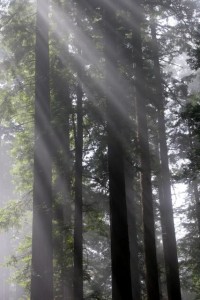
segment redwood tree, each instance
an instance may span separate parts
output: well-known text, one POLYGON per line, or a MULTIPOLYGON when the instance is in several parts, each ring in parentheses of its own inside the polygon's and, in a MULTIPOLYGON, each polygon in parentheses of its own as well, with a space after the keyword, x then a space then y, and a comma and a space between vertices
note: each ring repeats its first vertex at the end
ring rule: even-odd
POLYGON ((118 64, 119 60, 118 43, 117 12, 117 4, 113 1, 113 8, 105 3, 103 16, 104 22, 105 47, 106 73, 105 94, 107 102, 107 117, 108 139, 108 160, 109 182, 110 208, 111 236, 111 255, 112 277, 112 296, 114 300, 132 299, 131 275, 130 266, 130 256, 128 230, 127 212, 127 208, 125 186, 124 158, 123 139, 123 124, 122 120, 124 116, 123 113, 123 92, 119 89, 120 85, 120 73, 118 64))
POLYGON ((133 7, 132 16, 134 21, 133 24, 133 39, 132 43, 133 47, 133 62, 135 66, 135 94, 136 100, 138 141, 141 169, 141 197, 143 209, 144 250, 145 252, 146 278, 148 300, 159 300, 160 296, 159 295, 158 268, 157 263, 156 249, 153 204, 152 190, 151 177, 151 168, 149 144, 148 138, 147 115, 146 111, 147 99, 145 92, 145 83, 144 79, 145 77, 143 64, 142 41, 141 36, 142 14, 142 9, 140 6, 139 1, 135 0, 132 7, 133 7))
POLYGON ((159 51, 157 39, 156 34, 156 26, 154 20, 151 24, 152 43, 153 53, 153 63, 154 73, 156 84, 156 99, 158 114, 158 137, 160 149, 160 173, 161 181, 160 179, 161 187, 160 207, 161 217, 162 232, 163 242, 164 258, 165 262, 167 285, 168 295, 169 300, 176 300, 181 299, 181 295, 179 274, 179 270, 177 252, 175 230, 174 225, 173 212, 171 192, 170 175, 168 157, 168 152, 166 138, 165 120, 164 111, 164 100, 162 82, 162 77, 160 68, 159 57, 159 51))
POLYGON ((82 196, 82 163, 83 141, 83 113, 82 104, 83 94, 81 80, 79 71, 78 82, 76 89, 77 89, 76 95, 77 93, 77 128, 75 140, 75 206, 74 241, 74 300, 83 300, 83 229, 82 196))
POLYGON ((33 218, 32 241, 32 262, 31 285, 31 299, 34 300, 48 299, 49 300, 53 299, 53 277, 52 254, 52 201, 51 174, 52 168, 51 145, 51 125, 50 102, 49 73, 49 23, 48 19, 49 7, 49 0, 38 0, 37 3, 36 26, 36 39, 35 62, 35 134, 34 157, 34 174, 33 197, 33 218))

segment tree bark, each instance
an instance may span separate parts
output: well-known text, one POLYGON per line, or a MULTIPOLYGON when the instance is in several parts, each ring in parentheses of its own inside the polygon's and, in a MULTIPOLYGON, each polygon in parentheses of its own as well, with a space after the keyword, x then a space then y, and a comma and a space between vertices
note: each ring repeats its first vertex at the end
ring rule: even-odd
POLYGON ((82 201, 82 162, 83 140, 83 110, 82 106, 83 92, 82 88, 80 72, 78 72, 77 96, 77 126, 75 142, 75 212, 74 235, 74 300, 83 300, 83 222, 82 201))
POLYGON ((53 300, 53 290, 52 239, 52 189, 51 185, 52 161, 51 148, 52 144, 51 137, 51 124, 50 101, 49 74, 49 26, 48 22, 49 4, 49 0, 38 0, 37 3, 36 28, 36 49, 35 82, 35 130, 34 165, 33 207, 32 251, 32 262, 31 285, 31 300, 39 300, 44 299, 53 300))
POLYGON ((134 196, 133 183, 132 184, 133 178, 133 173, 131 169, 132 169, 129 162, 126 162, 125 167, 125 182, 126 190, 127 206, 127 210, 129 234, 130 253, 131 265, 131 271, 132 293, 132 299, 135 300, 140 300, 141 298, 141 291, 140 278, 139 269, 138 252, 139 254, 138 247, 137 231, 136 212, 134 200, 134 196))
POLYGON ((76 112, 77 119, 76 119, 75 144, 75 204, 74 227, 74 265, 73 284, 74 300, 83 300, 83 191, 82 193, 83 185, 82 181, 83 167, 83 127, 83 86, 82 82, 83 78, 83 68, 79 59, 82 57, 82 51, 80 41, 84 42, 83 41, 82 33, 83 31, 83 27, 82 22, 84 10, 86 9, 86 4, 84 0, 76 0, 76 5, 75 10, 76 12, 75 19, 78 28, 76 38, 77 55, 78 57, 76 64, 77 81, 76 92, 76 100, 77 98, 76 107, 77 111, 76 112))
POLYGON ((105 49, 104 47, 106 62, 105 95, 107 102, 108 153, 109 190, 110 206, 111 242, 111 256, 112 278, 112 299, 115 300, 132 299, 131 275, 130 266, 130 255, 128 231, 127 208, 125 186, 124 161, 123 136, 122 132, 123 107, 123 96, 120 89, 120 72, 118 68, 118 63, 119 59, 118 52, 117 30, 116 23, 116 15, 117 9, 114 2, 112 8, 108 6, 104 7, 103 17, 104 25, 104 33, 105 49))
POLYGON ((54 187, 55 201, 55 220, 59 229, 59 235, 56 241, 54 252, 57 257, 60 270, 60 277, 59 279, 61 288, 60 293, 63 300, 69 299, 72 295, 72 286, 68 270, 67 259, 66 260, 68 244, 67 246, 68 227, 71 225, 71 216, 70 189, 71 191, 70 182, 70 152, 69 129, 69 121, 71 101, 69 93, 69 86, 63 72, 65 68, 60 57, 64 57, 61 52, 57 58, 57 64, 55 67, 55 72, 53 72, 52 77, 53 89, 55 98, 54 102, 54 115, 52 116, 54 119, 54 156, 57 176, 54 187))
POLYGON ((181 295, 179 274, 179 270, 177 252, 175 231, 174 224, 171 191, 170 175, 168 157, 168 152, 166 138, 165 120, 164 111, 164 102, 161 73, 159 61, 159 50, 156 35, 156 27, 154 21, 151 24, 152 44, 153 54, 154 72, 156 84, 156 92, 158 115, 158 130, 160 150, 160 164, 162 197, 160 197, 160 205, 161 219, 162 231, 163 243, 165 266, 166 272, 167 286, 168 296, 169 300, 181 300, 181 295))
POLYGON ((158 271, 156 251, 156 247, 154 222, 153 199, 152 195, 151 172, 150 154, 148 138, 148 132, 146 110, 146 105, 145 84, 144 79, 145 77, 143 67, 143 61, 142 46, 141 33, 142 15, 141 8, 138 1, 134 1, 132 16, 134 21, 133 34, 133 62, 135 66, 135 86, 136 102, 138 134, 138 143, 141 167, 141 197, 143 208, 144 251, 145 251, 146 276, 147 294, 148 300, 159 300, 159 288, 158 271))

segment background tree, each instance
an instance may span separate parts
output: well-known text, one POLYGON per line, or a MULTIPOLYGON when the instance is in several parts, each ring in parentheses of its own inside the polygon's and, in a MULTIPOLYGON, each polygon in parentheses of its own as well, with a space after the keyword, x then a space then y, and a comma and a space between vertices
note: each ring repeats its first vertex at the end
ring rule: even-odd
POLYGON ((104 8, 103 22, 104 22, 105 47, 106 73, 105 78, 106 80, 105 95, 107 99, 107 114, 108 146, 108 161, 109 183, 110 211, 111 233, 111 253, 112 275, 112 295, 113 299, 132 298, 131 278, 130 263, 130 254, 128 234, 127 206, 126 199, 125 183, 124 162, 124 151, 122 141, 122 128, 123 120, 120 122, 120 118, 124 118, 122 102, 123 96, 121 92, 118 88, 120 79, 119 62, 118 26, 117 15, 119 8, 117 5, 113 4, 113 8, 106 6, 104 8))
POLYGON ((35 58, 36 62, 35 71, 35 133, 34 156, 34 174, 33 197, 33 222, 32 245, 32 269, 31 292, 31 299, 39 299, 44 298, 49 299, 53 299, 53 263, 52 230, 52 155, 51 151, 52 147, 51 136, 51 123, 50 100, 49 71, 49 23, 48 19, 49 9, 49 1, 37 1, 37 7, 36 30, 36 47, 35 58))
POLYGON ((152 41, 154 57, 154 72, 156 84, 156 99, 158 111, 158 131, 160 150, 160 159, 161 193, 160 202, 161 218, 164 253, 165 260, 168 294, 169 299, 181 299, 180 285, 178 263, 175 232, 173 217, 173 211, 171 195, 170 173, 169 169, 168 156, 167 144, 166 139, 165 120, 164 111, 164 104, 162 82, 159 60, 159 56, 158 47, 156 36, 156 30, 155 21, 152 20, 151 27, 152 41))

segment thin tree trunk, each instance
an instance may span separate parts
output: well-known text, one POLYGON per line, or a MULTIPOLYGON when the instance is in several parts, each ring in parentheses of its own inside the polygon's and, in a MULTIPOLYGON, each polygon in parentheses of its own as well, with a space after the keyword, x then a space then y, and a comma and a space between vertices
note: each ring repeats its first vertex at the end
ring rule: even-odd
POLYGON ((83 140, 83 110, 82 105, 83 93, 81 81, 80 70, 78 73, 77 96, 77 125, 75 147, 75 205, 75 212, 74 235, 74 300, 83 300, 83 224, 82 201, 82 162, 83 140))
POLYGON ((134 200, 134 193, 132 179, 133 181, 133 175, 131 171, 131 168, 130 163, 126 162, 125 173, 126 194, 127 200, 128 221, 129 235, 130 252, 131 266, 131 271, 132 293, 132 299, 135 300, 140 300, 141 298, 141 293, 140 278, 139 271, 138 252, 139 254, 138 248, 137 231, 136 212, 134 200))
POLYGON ((168 159, 168 152, 166 138, 165 120, 164 113, 164 101, 162 83, 160 67, 159 60, 159 53, 157 40, 156 35, 156 27, 154 21, 151 24, 151 30, 153 47, 153 54, 154 72, 156 83, 157 104, 158 112, 158 129, 160 149, 161 175, 162 192, 162 196, 160 199, 160 204, 161 218, 162 230, 163 242, 164 254, 166 273, 168 296, 169 300, 177 300, 181 299, 181 295, 179 274, 179 270, 177 252, 175 230, 174 226, 173 211, 171 193, 170 175, 168 159))
MULTIPOLYGON (((67 251, 69 246, 68 247, 67 241, 68 229, 66 229, 70 226, 71 218, 71 214, 70 191, 70 146, 69 133, 70 135, 69 128, 69 109, 71 100, 69 94, 69 90, 67 91, 68 88, 66 83, 65 103, 66 105, 65 123, 63 125, 62 132, 61 136, 62 136, 63 165, 62 176, 61 180, 62 180, 61 190, 63 194, 63 201, 62 205, 63 213, 63 221, 62 219, 63 225, 62 237, 63 243, 63 260, 66 262, 67 251)), ((62 267, 61 265, 62 271, 61 276, 62 284, 63 300, 67 300, 71 299, 72 295, 72 281, 70 277, 70 272, 66 269, 70 267, 65 263, 64 266, 62 262, 62 267)))
POLYGON ((76 0, 76 5, 75 10, 76 14, 75 18, 77 25, 76 45, 77 49, 78 55, 76 70, 77 74, 77 82, 76 93, 77 101, 76 105, 77 113, 77 124, 75 132, 74 131, 75 137, 75 204, 74 227, 74 263, 73 286, 74 300, 83 300, 83 198, 83 194, 82 190, 83 186, 82 182, 83 166, 82 167, 83 159, 82 160, 83 152, 83 93, 82 80, 83 72, 81 64, 80 59, 82 55, 82 51, 80 41, 83 41, 81 33, 83 32, 82 21, 82 15, 84 11, 86 5, 83 0, 76 0))
MULTIPOLYGON (((160 155, 159 139, 158 132, 156 132, 155 141, 155 157, 157 161, 157 177, 158 193, 159 203, 163 203, 164 199, 162 184, 161 170, 160 155)), ((160 256, 158 257, 159 269, 160 294, 160 298, 163 299, 167 293, 167 284, 166 275, 164 272, 165 268, 164 255, 163 246, 162 249, 160 251, 160 256), (161 274, 161 269, 163 269, 162 273, 164 273, 164 277, 162 281, 161 274), (163 282, 164 280, 164 284, 163 282)), ((159 206, 160 217, 161 227, 161 233, 166 232, 165 228, 165 224, 163 223, 163 219, 161 214, 161 210, 159 206)))
MULTIPOLYGON (((137 220, 136 201, 134 187, 134 183, 136 174, 131 162, 132 158, 132 148, 133 146, 131 142, 132 137, 132 133, 135 133, 135 125, 132 119, 136 117, 135 111, 135 107, 133 107, 133 101, 132 97, 134 89, 133 87, 132 80, 127 80, 124 78, 120 80, 120 86, 123 92, 126 91, 126 96, 124 100, 123 104, 125 111, 125 121, 123 124, 123 140, 125 161, 124 165, 125 175, 125 187, 126 191, 127 213, 128 221, 129 243, 130 250, 131 270, 132 294, 132 300, 141 300, 141 286, 140 282, 139 259, 138 236, 137 220)), ((132 64, 132 56, 130 55, 129 59, 124 62, 122 60, 121 64, 132 64)), ((123 56, 122 59, 126 59, 128 58, 123 56)))
POLYGON ((106 76, 106 80, 105 93, 107 101, 108 152, 109 189, 110 195, 110 211, 111 233, 111 255, 112 277, 112 299, 117 300, 132 299, 131 275, 130 266, 130 255, 128 229, 126 196, 125 187, 124 160, 124 154, 122 132, 123 104, 123 97, 118 89, 120 86, 120 72, 117 66, 118 57, 117 28, 115 27, 116 21, 116 11, 107 6, 105 6, 103 15, 105 30, 104 34, 105 40, 106 76))
POLYGON ((37 7, 36 32, 36 44, 35 89, 35 132, 34 165, 33 207, 33 218, 32 241, 32 262, 31 285, 31 300, 39 300, 44 299, 53 300, 53 277, 52 254, 52 196, 51 177, 52 170, 51 143, 51 124, 50 101, 49 72, 49 40, 48 36, 49 30, 48 20, 49 4, 48 0, 41 1, 37 0, 37 7))
MULTIPOLYGON (((55 248, 57 249, 58 263, 61 271, 60 274, 60 284, 61 288, 60 292, 63 300, 69 299, 72 294, 72 290, 70 282, 70 279, 67 268, 69 268, 66 263, 67 249, 67 239, 68 231, 67 229, 70 225, 71 218, 70 197, 70 152, 69 129, 69 117, 71 100, 69 94, 69 88, 66 79, 63 74, 64 66, 60 58, 56 67, 56 73, 53 74, 52 79, 54 86, 55 99, 54 126, 54 153, 57 172, 57 178, 54 189, 55 197, 58 196, 56 205, 55 218, 58 223, 60 236, 57 239, 57 244, 55 248)), ((60 57, 64 57, 61 54, 60 57)))
POLYGON ((138 1, 133 1, 133 17, 135 25, 133 29, 133 62, 135 66, 135 77, 136 99, 137 120, 138 130, 138 143, 140 156, 141 170, 141 194, 143 209, 144 242, 146 273, 147 294, 148 300, 159 300, 159 291, 158 270, 156 252, 155 230, 152 192, 151 175, 150 154, 148 138, 148 132, 146 110, 146 96, 144 90, 145 83, 144 82, 144 77, 145 79, 143 68, 141 32, 142 15, 140 6, 138 1))

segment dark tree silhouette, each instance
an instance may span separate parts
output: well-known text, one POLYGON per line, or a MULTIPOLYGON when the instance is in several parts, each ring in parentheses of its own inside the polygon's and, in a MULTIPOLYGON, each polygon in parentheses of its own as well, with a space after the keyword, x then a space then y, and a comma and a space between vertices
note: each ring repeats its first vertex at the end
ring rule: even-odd
POLYGON ((158 137, 160 148, 160 173, 161 181, 160 179, 161 187, 160 207, 161 217, 162 233, 165 265, 166 271, 167 287, 169 300, 181 299, 179 271, 176 242, 174 223, 173 216, 173 211, 171 193, 170 175, 168 159, 168 152, 166 138, 165 122, 164 111, 164 100, 162 84, 162 78, 159 61, 159 52, 157 40, 156 35, 156 26, 154 21, 151 24, 152 44, 154 56, 153 60, 154 66, 154 72, 156 84, 156 92, 158 115, 158 137))
POLYGON ((125 186, 124 158, 123 139, 123 112, 122 107, 123 99, 122 95, 117 88, 120 86, 120 72, 118 68, 119 55, 118 50, 117 27, 116 28, 117 5, 113 0, 113 9, 105 5, 103 14, 104 22, 105 48, 106 68, 105 72, 106 72, 105 88, 107 103, 108 151, 109 190, 110 194, 110 210, 111 232, 111 254, 112 276, 112 296, 114 300, 132 299, 131 277, 130 266, 130 256, 128 230, 127 212, 127 208, 125 186))
POLYGON ((32 262, 31 285, 31 299, 34 300, 48 299, 49 300, 53 299, 53 277, 52 254, 52 198, 51 175, 52 171, 51 142, 51 124, 50 101, 49 74, 49 26, 48 22, 49 4, 48 0, 41 1, 39 0, 37 2, 36 31, 36 47, 35 58, 36 62, 35 67, 35 134, 34 157, 34 175, 33 198, 33 218, 32 241, 32 262))
POLYGON ((82 164, 83 142, 83 113, 82 104, 83 94, 81 81, 80 72, 78 72, 78 81, 76 89, 77 99, 77 130, 75 140, 75 148, 76 146, 75 153, 75 213, 74 236, 74 300, 83 300, 83 224, 82 201, 82 164))
POLYGON ((136 100, 138 135, 138 143, 141 167, 141 195, 143 210, 144 243, 145 257, 146 272, 147 294, 148 300, 160 300, 159 291, 158 270, 156 252, 155 232, 154 223, 153 201, 152 194, 151 173, 150 150, 149 151, 148 132, 146 110, 146 103, 145 84, 144 79, 145 77, 143 69, 143 60, 142 45, 141 34, 142 14, 142 10, 139 4, 139 1, 135 0, 133 7, 133 17, 134 21, 133 34, 133 60, 135 67, 135 90, 136 100))

